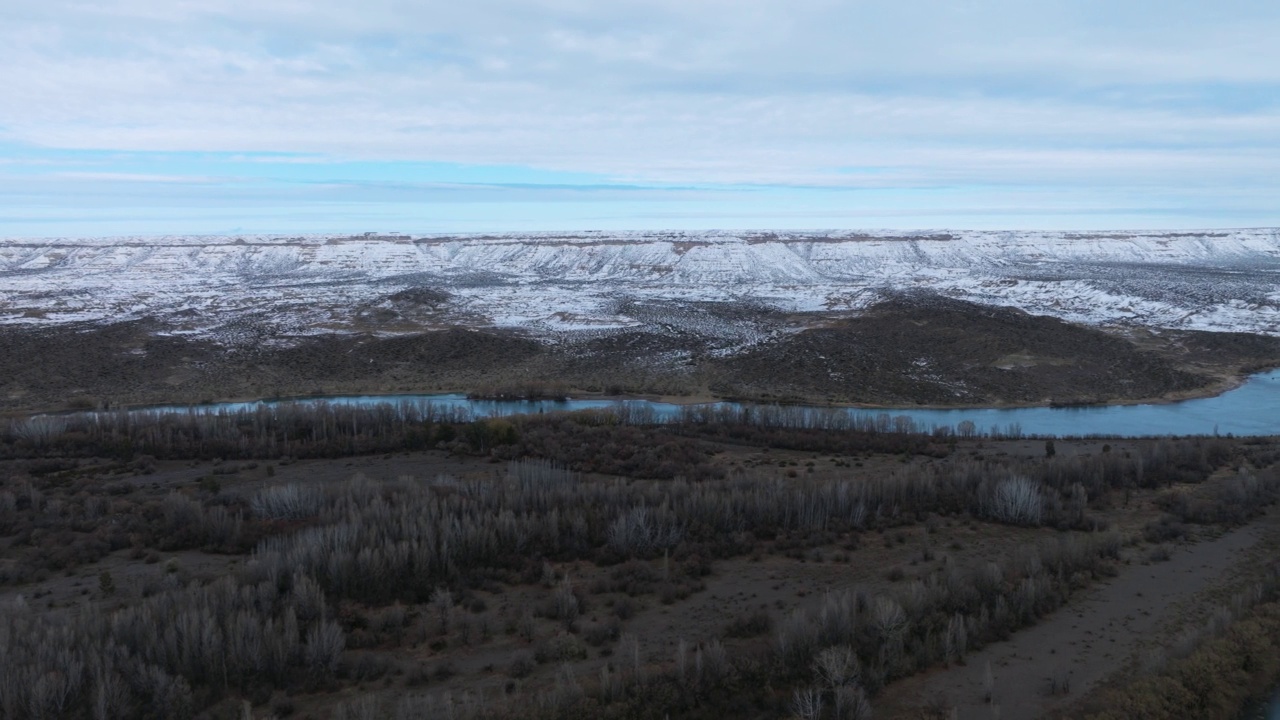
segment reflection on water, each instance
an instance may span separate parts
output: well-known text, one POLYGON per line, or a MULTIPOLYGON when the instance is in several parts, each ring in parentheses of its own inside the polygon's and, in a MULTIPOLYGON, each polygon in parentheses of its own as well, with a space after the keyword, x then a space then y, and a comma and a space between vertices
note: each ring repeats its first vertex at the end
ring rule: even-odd
MULTIPOLYGON (((885 410, 809 408, 816 413, 844 412, 878 421, 887 429, 904 427, 896 418, 910 418, 915 428, 926 430, 940 426, 956 427, 972 422, 975 433, 1009 433, 1048 436, 1100 435, 1126 437, 1160 435, 1280 435, 1280 369, 1253 376, 1239 387, 1218 396, 1163 404, 1099 406, 1062 408, 956 409, 938 410, 907 408, 885 410)), ((678 417, 685 406, 641 400, 622 401, 591 399, 520 401, 471 400, 461 394, 443 395, 401 395, 357 396, 149 408, 153 411, 194 412, 230 412, 286 402, 327 402, 340 404, 429 403, 434 407, 464 409, 477 416, 490 416, 618 407, 642 410, 659 420, 678 417)), ((737 403, 710 403, 702 408, 740 408, 737 403)))

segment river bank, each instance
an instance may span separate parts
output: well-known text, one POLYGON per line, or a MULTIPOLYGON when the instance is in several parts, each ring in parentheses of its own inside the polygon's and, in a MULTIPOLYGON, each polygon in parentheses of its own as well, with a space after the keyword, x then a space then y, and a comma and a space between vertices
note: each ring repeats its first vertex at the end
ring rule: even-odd
POLYGON ((1273 410, 1280 405, 1280 369, 1255 375, 1232 390, 1213 397, 1158 404, 1058 407, 935 409, 913 408, 864 408, 792 405, 757 405, 720 401, 698 404, 678 404, 644 399, 582 398, 530 400, 495 400, 471 398, 462 394, 309 396, 237 402, 147 406, 129 411, 187 414, 254 411, 259 408, 319 404, 366 406, 388 405, 415 408, 419 412, 453 412, 460 418, 500 417, 510 415, 587 410, 623 412, 655 422, 747 412, 774 416, 772 422, 788 424, 834 423, 889 432, 932 432, 942 429, 964 436, 1125 437, 1212 435, 1264 436, 1280 434, 1280 415, 1273 410))

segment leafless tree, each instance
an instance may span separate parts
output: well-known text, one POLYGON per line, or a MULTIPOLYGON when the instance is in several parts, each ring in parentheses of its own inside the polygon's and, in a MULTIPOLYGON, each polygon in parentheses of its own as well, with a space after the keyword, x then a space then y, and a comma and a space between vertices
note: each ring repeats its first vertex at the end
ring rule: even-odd
POLYGON ((799 720, 820 720, 824 708, 823 694, 820 689, 810 687, 794 690, 791 707, 794 716, 799 720))
POLYGON ((826 648, 818 652, 813 663, 814 672, 827 688, 833 691, 856 680, 860 671, 859 662, 851 647, 847 645, 840 645, 826 648))
POLYGON ((431 604, 435 609, 438 615, 440 631, 442 633, 448 633, 451 624, 454 608, 454 603, 452 594, 447 588, 441 587, 437 587, 432 593, 430 600, 431 604))

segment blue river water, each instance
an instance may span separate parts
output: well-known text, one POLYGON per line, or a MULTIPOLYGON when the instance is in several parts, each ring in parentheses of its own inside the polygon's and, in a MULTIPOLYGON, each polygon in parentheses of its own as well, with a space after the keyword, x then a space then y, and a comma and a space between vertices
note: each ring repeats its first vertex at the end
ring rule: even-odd
MULTIPOLYGON (((831 408, 787 406, 790 412, 845 413, 873 421, 878 418, 883 427, 897 427, 891 420, 900 417, 910 418, 915 429, 927 431, 942 426, 956 428, 968 420, 977 434, 998 433, 1057 437, 1095 435, 1122 437, 1179 435, 1232 435, 1239 436, 1280 435, 1280 369, 1253 375, 1238 387, 1217 396, 1161 404, 1111 405, 1056 408, 1044 407, 986 409, 852 408, 831 408)), ((153 407, 144 411, 214 413, 240 411, 289 403, 327 403, 339 405, 429 405, 438 409, 466 410, 474 418, 592 409, 626 408, 643 411, 656 420, 677 418, 691 406, 636 399, 621 400, 589 399, 506 401, 470 399, 460 394, 432 395, 366 395, 153 407)), ((693 407, 738 409, 745 406, 720 401, 693 407)))
POLYGON ((1240 717, 1239 720, 1280 720, 1280 688, 1276 688, 1273 693, 1271 698, 1247 709, 1240 717))

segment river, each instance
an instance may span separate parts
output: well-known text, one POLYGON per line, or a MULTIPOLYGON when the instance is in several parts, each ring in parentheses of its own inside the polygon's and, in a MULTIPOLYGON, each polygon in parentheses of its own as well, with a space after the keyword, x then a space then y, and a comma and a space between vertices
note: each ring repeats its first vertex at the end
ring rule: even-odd
POLYGON ((1248 709, 1244 714, 1240 716, 1239 720, 1280 720, 1280 688, 1276 688, 1270 700, 1262 702, 1248 709))
MULTIPOLYGON (((888 409, 796 407, 824 413, 841 412, 880 420, 882 427, 901 427, 891 419, 909 417, 916 429, 926 430, 942 426, 955 428, 971 421, 975 433, 1009 433, 1050 437, 1093 435, 1124 437, 1183 435, 1230 435, 1241 436, 1280 435, 1280 369, 1253 375, 1239 386, 1220 395, 1168 403, 1051 408, 1047 407, 942 409, 896 408, 888 409)), ((657 420, 677 418, 687 406, 639 399, 619 400, 589 399, 506 401, 470 399, 460 394, 416 395, 399 394, 302 398, 180 406, 173 405, 145 408, 150 412, 190 412, 203 413, 234 412, 287 403, 321 403, 369 405, 410 403, 465 410, 478 417, 622 407, 646 410, 657 420)), ((719 402, 700 406, 711 408, 740 408, 738 403, 719 402)))

